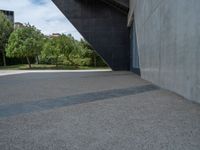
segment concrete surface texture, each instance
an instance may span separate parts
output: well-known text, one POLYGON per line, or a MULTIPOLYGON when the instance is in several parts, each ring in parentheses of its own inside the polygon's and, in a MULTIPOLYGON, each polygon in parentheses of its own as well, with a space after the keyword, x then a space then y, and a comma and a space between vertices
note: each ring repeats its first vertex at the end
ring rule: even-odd
POLYGON ((132 149, 137 150, 200 150, 200 105, 190 102, 179 96, 171 92, 159 88, 129 72, 42 72, 38 73, 30 73, 2 76, 0 78, 0 83, 1 87, 0 94, 0 149, 5 150, 100 150, 128 150, 132 149), (8 115, 2 115, 3 113, 8 115))
POLYGON ((129 0, 111 0, 114 1, 127 7, 129 7, 129 0))
POLYGON ((200 102, 200 49, 199 51, 200 45, 200 0, 130 0, 130 6, 129 23, 134 11, 134 17, 136 25, 137 39, 140 58, 140 63, 142 78, 152 82, 162 87, 176 92, 192 101, 200 102))
POLYGON ((102 72, 113 71, 110 69, 93 69, 89 70, 0 70, 0 76, 4 76, 11 75, 19 74, 34 73, 74 73, 89 72, 102 72))

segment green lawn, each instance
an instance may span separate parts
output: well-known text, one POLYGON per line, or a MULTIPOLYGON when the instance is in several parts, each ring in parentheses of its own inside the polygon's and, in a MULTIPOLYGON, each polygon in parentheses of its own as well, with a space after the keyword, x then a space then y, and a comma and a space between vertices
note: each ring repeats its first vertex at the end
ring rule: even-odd
POLYGON ((80 66, 74 66, 58 65, 56 68, 56 65, 52 65, 40 64, 32 64, 32 68, 30 69, 29 69, 28 65, 22 64, 24 65, 19 65, 5 66, 7 67, 0 66, 0 70, 81 70, 84 69, 82 70, 95 69, 108 69, 108 67, 96 67, 80 66))

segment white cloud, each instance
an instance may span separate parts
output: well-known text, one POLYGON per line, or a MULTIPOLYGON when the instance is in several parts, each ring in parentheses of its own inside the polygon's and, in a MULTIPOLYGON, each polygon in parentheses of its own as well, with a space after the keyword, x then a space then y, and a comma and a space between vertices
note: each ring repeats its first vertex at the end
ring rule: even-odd
POLYGON ((33 3, 34 0, 0 0, 0 9, 11 10, 15 11, 15 22, 28 23, 35 26, 43 32, 43 33, 48 35, 54 33, 59 33, 72 34, 76 39, 80 39, 82 37, 81 36, 78 32, 71 24, 66 18, 54 4, 51 0, 42 0, 46 3, 38 5, 40 4, 33 3))

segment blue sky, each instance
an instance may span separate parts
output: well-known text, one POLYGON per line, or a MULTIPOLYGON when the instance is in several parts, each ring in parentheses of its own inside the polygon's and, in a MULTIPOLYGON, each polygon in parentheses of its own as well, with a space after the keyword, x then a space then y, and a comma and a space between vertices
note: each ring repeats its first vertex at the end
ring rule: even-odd
POLYGON ((76 39, 80 39, 82 37, 81 36, 78 32, 66 18, 61 12, 54 4, 51 0, 0 0, 0 9, 13 10, 15 13, 15 22, 28 23, 35 26, 43 32, 44 34, 49 35, 53 33, 59 33, 72 34, 76 39))
POLYGON ((45 4, 47 2, 44 0, 31 0, 33 3, 38 5, 45 4))

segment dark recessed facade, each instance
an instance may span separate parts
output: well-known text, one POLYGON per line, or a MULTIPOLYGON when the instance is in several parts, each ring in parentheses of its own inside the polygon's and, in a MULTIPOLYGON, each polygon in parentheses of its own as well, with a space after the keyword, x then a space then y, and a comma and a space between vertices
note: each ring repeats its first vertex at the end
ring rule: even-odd
POLYGON ((2 10, 0 10, 0 12, 4 13, 4 15, 6 15, 11 22, 14 23, 14 11, 2 10))

